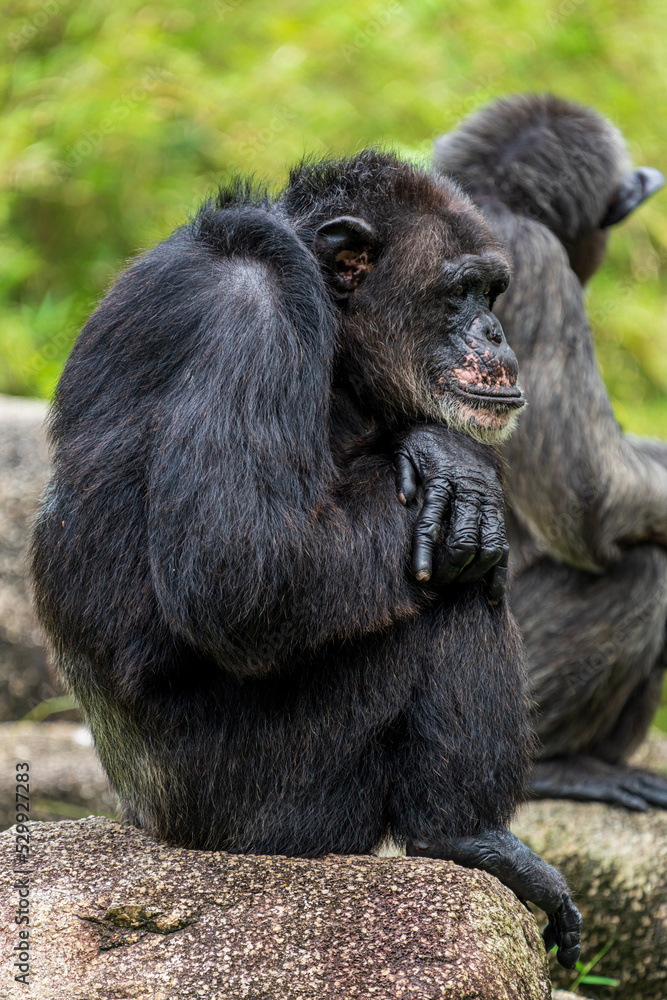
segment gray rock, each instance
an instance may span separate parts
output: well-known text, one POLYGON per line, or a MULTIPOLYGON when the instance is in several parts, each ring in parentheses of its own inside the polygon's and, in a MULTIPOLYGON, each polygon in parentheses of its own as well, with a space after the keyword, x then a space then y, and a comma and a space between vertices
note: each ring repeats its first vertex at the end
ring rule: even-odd
MULTIPOLYGON (((33 826, 31 834, 30 919, 31 986, 28 990, 3 971, 3 997, 39 1000, 135 1000, 306 1000, 393 1000, 399 998, 421 1000, 549 1000, 551 993, 543 947, 533 918, 510 891, 488 875, 443 862, 402 858, 334 857, 316 860, 237 856, 172 848, 147 839, 136 830, 100 818, 33 826)), ((14 916, 19 891, 5 878, 0 893, 0 954, 9 956, 18 936, 14 916)), ((0 863, 4 872, 17 868, 13 830, 0 834, 0 863)))
POLYGON ((43 636, 34 615, 27 581, 26 556, 30 520, 49 474, 49 466, 44 429, 46 402, 16 397, 0 396, 0 721, 22 717, 38 703, 61 693, 61 687, 49 673, 43 636))
POLYGON ((654 727, 649 733, 646 739, 633 756, 631 762, 635 766, 667 774, 667 736, 654 727))
MULTIPOLYGON (((587 991, 616 1000, 663 1000, 667 995, 667 812, 655 811, 639 814, 601 804, 560 801, 542 801, 524 805, 513 825, 514 832, 544 858, 561 869, 574 890, 576 903, 583 915, 582 960, 587 963, 611 943, 610 949, 595 966, 593 974, 618 979, 617 989, 584 987, 587 991)), ((551 970, 555 985, 566 989, 576 975, 559 968, 550 955, 551 970)))
POLYGON ((76 818, 92 813, 116 816, 116 801, 94 752, 92 736, 89 730, 81 724, 60 721, 37 723, 24 722, 0 724, 0 829, 5 829, 15 822, 15 775, 17 762, 29 762, 31 804, 30 815, 33 820, 76 818))

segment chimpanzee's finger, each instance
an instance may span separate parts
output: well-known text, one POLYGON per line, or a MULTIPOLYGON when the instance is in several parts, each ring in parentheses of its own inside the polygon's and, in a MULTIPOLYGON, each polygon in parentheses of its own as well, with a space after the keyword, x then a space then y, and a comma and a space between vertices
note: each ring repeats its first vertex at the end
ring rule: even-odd
POLYGON ((542 936, 547 954, 548 954, 557 943, 557 932, 555 927, 550 918, 542 933, 542 936))
POLYGON ((558 945, 557 960, 565 969, 574 969, 580 956, 580 950, 582 919, 581 915, 570 898, 566 897, 563 902, 562 910, 557 913, 549 915, 549 923, 555 922, 556 941, 558 945))
POLYGON ((481 518, 479 550, 475 559, 458 577, 458 582, 463 583, 473 582, 483 577, 502 559, 506 542, 504 528, 495 511, 487 508, 483 510, 481 518))
POLYGON ((398 453, 395 460, 396 482, 397 489, 400 502, 407 506, 413 502, 416 496, 417 490, 417 472, 410 458, 404 453, 398 453))
POLYGON ((509 563, 509 545, 505 539, 500 558, 493 567, 489 573, 487 579, 487 596, 491 604, 496 604, 500 602, 505 594, 508 582, 509 574, 508 561, 509 563))
POLYGON ((444 557, 438 569, 438 583, 446 584, 458 579, 463 569, 471 564, 478 554, 480 547, 479 541, 481 500, 473 494, 458 494, 454 502, 448 534, 446 539, 444 557))
POLYGON ((421 582, 426 582, 431 578, 432 570, 433 554, 435 543, 440 533, 445 512, 450 500, 449 485, 433 479, 426 489, 424 503, 415 528, 413 555, 413 570, 417 579, 421 582))

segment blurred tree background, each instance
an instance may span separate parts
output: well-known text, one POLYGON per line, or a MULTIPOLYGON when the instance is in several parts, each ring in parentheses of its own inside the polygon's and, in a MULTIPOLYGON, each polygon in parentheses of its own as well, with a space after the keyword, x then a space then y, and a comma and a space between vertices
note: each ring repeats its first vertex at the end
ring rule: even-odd
MULTIPOLYGON (((548 90, 590 104, 609 116, 626 135, 634 162, 667 168, 667 6, 660 0, 515 0, 509 4, 494 0, 367 0, 334 6, 313 0, 211 0, 186 6, 147 4, 141 0, 5 0, 0 200, 3 225, 0 296, 0 391, 49 397, 80 325, 130 256, 162 239, 232 172, 254 172, 279 186, 289 164, 311 151, 348 153, 369 144, 384 142, 427 164, 433 139, 495 96, 526 90, 548 90)), ((612 235, 610 261, 592 283, 589 298, 602 369, 623 427, 639 433, 667 437, 667 194, 665 190, 612 235)))
MULTIPOLYGON (((427 162, 432 140, 479 105, 503 93, 547 89, 593 105, 615 121, 627 137, 634 160, 667 169, 665 135, 667 116, 667 7, 659 0, 560 0, 556 2, 481 0, 411 0, 374 0, 332 5, 312 0, 216 0, 188 5, 149 5, 139 0, 5 0, 3 87, 5 102, 1 144, 0 208, 4 225, 0 290, 0 391, 49 396, 80 325, 128 257, 160 240, 232 171, 253 171, 279 185, 288 165, 307 151, 350 152, 370 143, 388 143, 427 162)), ((592 284, 590 302, 603 372, 624 428, 667 437, 667 190, 652 200, 612 237, 610 262, 592 284)))

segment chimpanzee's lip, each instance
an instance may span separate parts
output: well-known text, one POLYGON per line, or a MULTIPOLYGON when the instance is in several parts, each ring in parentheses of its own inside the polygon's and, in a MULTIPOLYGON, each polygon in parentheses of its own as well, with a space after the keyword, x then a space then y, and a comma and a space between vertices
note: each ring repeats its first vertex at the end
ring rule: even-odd
POLYGON ((477 391, 464 390, 457 386, 453 386, 454 391, 457 395, 476 406, 481 407, 487 405, 504 409, 521 409, 525 404, 525 399, 520 387, 508 387, 499 392, 492 392, 481 389, 477 391))

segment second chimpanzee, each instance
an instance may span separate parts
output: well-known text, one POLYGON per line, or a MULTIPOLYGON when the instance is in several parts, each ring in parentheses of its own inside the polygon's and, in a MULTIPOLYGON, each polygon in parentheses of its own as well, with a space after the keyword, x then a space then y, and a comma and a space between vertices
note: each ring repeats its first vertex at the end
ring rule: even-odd
POLYGON ((538 730, 544 752, 533 777, 535 795, 603 800, 643 811, 650 805, 667 807, 667 778, 630 767, 626 760, 644 737, 659 702, 667 654, 667 444, 633 439, 621 433, 600 375, 582 289, 603 259, 609 231, 665 183, 661 173, 649 167, 632 168, 621 136, 610 123, 590 109, 550 95, 527 95, 495 102, 436 143, 437 167, 458 179, 480 205, 495 234, 514 256, 514 281, 499 310, 503 326, 518 357, 530 405, 518 431, 507 446, 513 576, 511 603, 524 632, 534 696, 539 706, 538 730))
POLYGON ((490 306, 508 284, 508 263, 477 212, 455 185, 434 180, 388 155, 366 152, 349 161, 302 166, 276 201, 241 184, 204 207, 195 220, 141 258, 119 279, 77 340, 57 390, 52 418, 55 470, 34 537, 34 572, 40 616, 52 639, 62 672, 81 703, 126 819, 160 838, 192 847, 293 855, 369 852, 390 834, 414 852, 424 849, 491 872, 550 913, 546 936, 568 966, 577 959, 580 919, 561 876, 509 833, 505 827, 523 790, 531 754, 521 642, 503 597, 506 551, 497 456, 485 443, 503 436, 522 402, 515 361, 490 306))

